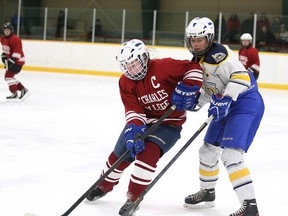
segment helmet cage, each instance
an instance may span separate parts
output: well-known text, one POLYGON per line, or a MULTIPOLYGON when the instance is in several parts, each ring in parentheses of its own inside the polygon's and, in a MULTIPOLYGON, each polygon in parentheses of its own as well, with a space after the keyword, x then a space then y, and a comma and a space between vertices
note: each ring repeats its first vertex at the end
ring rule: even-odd
POLYGON ((148 68, 149 54, 143 42, 139 40, 135 39, 128 42, 124 43, 122 47, 120 49, 117 59, 119 61, 121 70, 127 78, 134 80, 140 80, 142 79, 146 76, 148 68))
POLYGON ((125 76, 133 80, 139 80, 143 79, 146 75, 147 73, 148 57, 145 52, 141 55, 139 55, 134 59, 133 59, 130 61, 124 60, 120 61, 120 67, 125 76))

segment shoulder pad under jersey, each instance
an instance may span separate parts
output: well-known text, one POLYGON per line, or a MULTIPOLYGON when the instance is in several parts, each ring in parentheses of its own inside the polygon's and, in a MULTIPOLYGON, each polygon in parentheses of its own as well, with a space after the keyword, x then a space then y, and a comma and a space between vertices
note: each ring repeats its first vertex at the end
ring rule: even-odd
POLYGON ((228 52, 225 46, 222 45, 217 43, 213 43, 213 44, 209 50, 207 52, 204 57, 203 62, 210 64, 219 64, 225 60, 228 56, 228 52))

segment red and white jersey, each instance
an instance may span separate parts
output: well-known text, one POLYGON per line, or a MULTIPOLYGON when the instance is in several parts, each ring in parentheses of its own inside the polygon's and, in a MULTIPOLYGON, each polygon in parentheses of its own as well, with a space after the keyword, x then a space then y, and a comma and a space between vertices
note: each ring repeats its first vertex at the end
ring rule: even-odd
POLYGON ((250 46, 247 48, 241 47, 238 52, 240 62, 243 64, 246 69, 252 69, 254 73, 259 73, 260 69, 260 61, 257 49, 251 46, 250 46))
POLYGON ((17 35, 13 34, 12 35, 8 37, 4 36, 1 37, 2 50, 3 51, 1 52, 6 54, 7 59, 12 58, 14 58, 16 64, 23 65, 25 64, 25 58, 24 53, 22 47, 22 42, 20 38, 17 35))
MULTIPOLYGON (((196 85, 201 87, 203 79, 202 69, 199 64, 188 60, 177 60, 170 58, 164 58, 162 59, 150 59, 148 67, 148 71, 144 79, 138 81, 132 80, 123 75, 120 77, 119 84, 121 97, 125 110, 126 120, 127 124, 133 123, 139 125, 147 124, 156 122, 169 108, 171 105, 171 97, 179 81, 183 81, 185 85, 193 86, 196 85)), ((186 111, 174 111, 170 116, 163 121, 163 124, 170 124, 176 126, 182 125, 186 120, 186 111)))

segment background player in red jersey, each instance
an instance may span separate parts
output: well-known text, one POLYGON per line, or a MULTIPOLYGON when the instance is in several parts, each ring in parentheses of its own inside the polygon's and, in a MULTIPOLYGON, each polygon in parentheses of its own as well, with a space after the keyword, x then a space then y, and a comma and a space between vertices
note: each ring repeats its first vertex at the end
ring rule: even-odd
POLYGON ((1 38, 1 42, 3 51, 1 57, 6 69, 5 78, 5 79, 8 84, 10 92, 11 90, 12 95, 7 97, 6 96, 7 100, 16 99, 20 98, 18 99, 24 100, 29 95, 28 93, 28 89, 23 86, 21 82, 18 81, 15 77, 15 75, 19 73, 21 71, 22 67, 25 63, 25 57, 22 48, 22 42, 20 38, 16 35, 13 32, 13 27, 11 23, 8 22, 3 24, 2 30, 4 35, 1 38), (20 91, 20 95, 18 96, 17 90, 18 91, 20 91))
POLYGON ((240 38, 242 46, 239 50, 238 52, 240 61, 244 66, 247 70, 252 72, 256 80, 258 79, 259 75, 260 65, 260 61, 258 53, 258 50, 252 46, 252 36, 248 33, 243 33, 240 38))
POLYGON ((117 185, 124 170, 134 161, 134 166, 129 183, 127 195, 127 200, 120 210, 118 215, 123 215, 131 205, 152 181, 153 174, 156 170, 158 160, 168 151, 172 148, 179 138, 183 123, 186 121, 186 110, 191 110, 198 91, 202 84, 203 76, 199 64, 188 60, 175 60, 171 58, 155 59, 150 59, 149 54, 144 43, 136 38, 123 44, 120 49, 117 58, 123 73, 119 81, 120 94, 125 109, 126 125, 121 133, 113 151, 109 156, 102 174, 114 164, 127 150, 133 150, 129 156, 105 178, 105 180, 86 197, 90 202, 98 199, 112 191, 114 186, 117 185), (169 116, 143 141, 138 138, 165 113, 170 108, 171 104, 176 105, 176 110, 169 116))

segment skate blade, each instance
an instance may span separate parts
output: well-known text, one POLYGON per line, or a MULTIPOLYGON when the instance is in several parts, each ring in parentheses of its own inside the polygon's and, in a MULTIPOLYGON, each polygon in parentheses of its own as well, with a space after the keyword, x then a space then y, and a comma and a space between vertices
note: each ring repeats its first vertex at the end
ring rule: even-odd
POLYGON ((30 91, 29 91, 20 99, 19 100, 23 102, 25 100, 31 95, 30 91))
POLYGON ((20 102, 20 99, 19 98, 16 98, 12 99, 6 99, 6 102, 11 103, 16 103, 20 102))
POLYGON ((215 203, 212 201, 213 202, 208 202, 196 204, 192 204, 184 203, 183 207, 185 208, 194 209, 200 209, 211 208, 215 207, 215 203))
POLYGON ((132 212, 134 213, 129 213, 129 215, 127 216, 136 216, 136 212, 132 212))
POLYGON ((136 213, 140 208, 139 204, 136 208, 131 209, 128 215, 129 216, 136 216, 136 213))
POLYGON ((97 203, 98 200, 104 196, 105 195, 101 196, 97 196, 93 198, 95 199, 91 200, 90 200, 86 198, 85 197, 84 203, 89 204, 93 204, 97 203))
POLYGON ((87 204, 96 204, 98 199, 88 200, 86 197, 83 202, 87 204))

